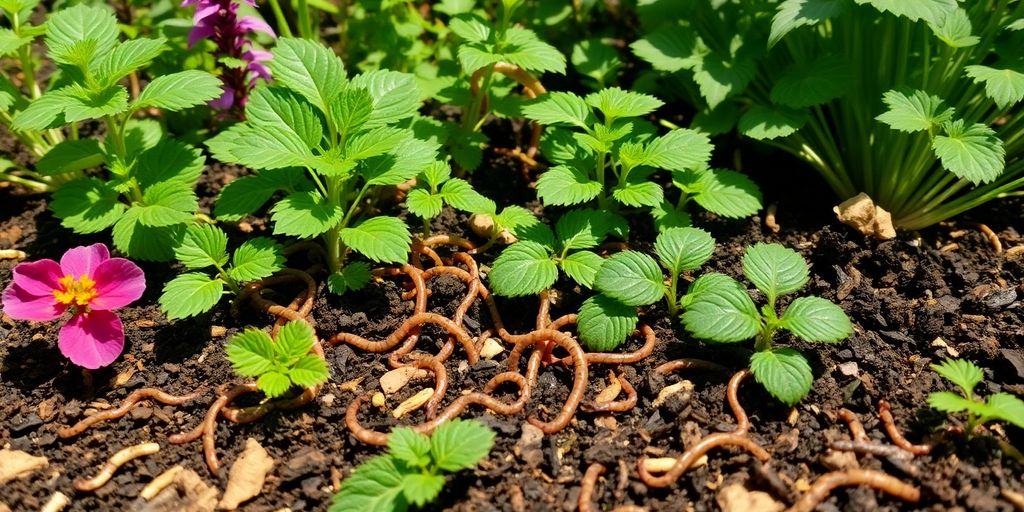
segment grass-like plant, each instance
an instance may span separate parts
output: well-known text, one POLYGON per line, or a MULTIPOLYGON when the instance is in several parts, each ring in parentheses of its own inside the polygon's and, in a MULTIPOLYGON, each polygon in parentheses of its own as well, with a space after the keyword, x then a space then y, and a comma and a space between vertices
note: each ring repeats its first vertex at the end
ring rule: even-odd
POLYGON ((640 13, 651 31, 632 46, 636 54, 659 70, 675 73, 673 87, 701 110, 694 124, 714 134, 735 129, 746 136, 767 142, 800 157, 816 169, 843 200, 864 192, 891 214, 896 228, 918 230, 1024 186, 1024 118, 1017 107, 1024 96, 1024 3, 999 0, 960 2, 952 0, 789 0, 774 2, 688 0, 686 9, 666 0, 649 3, 640 13))
POLYGON ((992 421, 1004 421, 1024 429, 1024 401, 1009 393, 1001 392, 990 395, 982 402, 974 396, 974 388, 984 380, 982 370, 970 361, 959 359, 947 359, 938 364, 932 364, 931 369, 960 388, 961 394, 949 391, 934 392, 928 395, 928 403, 932 408, 948 414, 967 413, 967 422, 965 433, 967 437, 972 436, 979 426, 992 421))

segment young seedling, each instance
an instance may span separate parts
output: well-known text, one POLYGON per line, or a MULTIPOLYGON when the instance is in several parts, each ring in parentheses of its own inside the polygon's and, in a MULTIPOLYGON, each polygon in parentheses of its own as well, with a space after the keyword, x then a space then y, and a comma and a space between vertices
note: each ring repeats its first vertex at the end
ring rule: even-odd
POLYGON ((246 120, 221 133, 206 143, 215 157, 224 162, 237 163, 262 172, 255 177, 236 181, 222 191, 216 211, 219 217, 237 218, 254 212, 278 190, 288 193, 270 209, 275 234, 304 238, 321 237, 327 249, 330 291, 338 294, 365 286, 370 276, 365 264, 352 266, 345 264, 353 251, 375 262, 396 263, 407 261, 411 238, 407 225, 398 217, 377 215, 371 199, 378 188, 401 184, 418 175, 436 161, 438 145, 417 139, 412 129, 402 126, 422 105, 413 75, 385 70, 368 72, 347 79, 343 63, 331 49, 308 40, 281 38, 275 47, 270 67, 275 86, 258 85, 252 92, 245 109, 246 120))
POLYGON ((471 213, 480 213, 494 210, 495 206, 494 202, 476 192, 467 181, 457 178, 451 178, 451 169, 447 162, 435 162, 417 177, 417 185, 407 194, 406 205, 410 213, 419 217, 423 220, 423 236, 429 236, 430 230, 430 220, 440 214, 445 204, 459 210, 471 213))
POLYGON ((366 511, 374 510, 404 512, 411 506, 422 507, 436 499, 445 485, 445 475, 473 467, 490 452, 495 436, 493 431, 478 421, 457 419, 440 425, 429 437, 404 427, 394 429, 388 439, 388 453, 370 459, 356 468, 352 475, 345 479, 329 510, 333 512, 366 511))
POLYGON ((608 351, 617 347, 635 330, 638 320, 637 307, 650 305, 664 298, 671 315, 675 317, 678 313, 678 280, 681 273, 698 269, 711 257, 715 248, 715 242, 711 235, 699 229, 688 228, 670 228, 658 235, 655 245, 658 261, 648 255, 634 251, 620 252, 603 261, 596 275, 595 284, 600 294, 588 298, 581 306, 577 321, 580 337, 590 350, 608 351), (668 282, 664 279, 662 268, 669 272, 668 282))
POLYGON ((625 207, 649 209, 660 229, 689 226, 689 218, 685 208, 690 200, 719 215, 736 218, 751 215, 761 208, 761 193, 751 181, 739 173, 707 169, 712 147, 707 135, 691 129, 675 129, 660 137, 653 137, 654 127, 641 119, 663 105, 662 101, 651 96, 617 88, 607 88, 583 97, 567 92, 551 92, 523 107, 523 115, 546 126, 564 127, 549 130, 542 146, 546 157, 556 165, 541 175, 537 183, 538 196, 548 205, 577 205, 596 201, 598 209, 616 211, 625 207), (649 178, 660 168, 668 171, 681 193, 675 202, 667 201, 663 187, 649 178))
POLYGON ((177 260, 190 270, 216 269, 217 275, 211 276, 203 272, 188 272, 176 277, 165 285, 159 301, 165 314, 172 320, 198 315, 214 307, 227 290, 232 296, 240 293, 244 283, 260 280, 271 275, 282 268, 284 260, 281 246, 269 238, 261 237, 249 239, 236 249, 229 259, 226 233, 211 224, 189 226, 181 244, 174 250, 177 260))
POLYGON ((315 334, 309 324, 300 320, 294 320, 284 324, 275 340, 262 330, 251 328, 231 338, 226 347, 227 356, 235 372, 241 376, 255 378, 258 388, 270 398, 275 398, 285 394, 294 387, 310 387, 326 382, 329 377, 329 371, 323 359, 310 352, 315 342, 315 334))
POLYGON ((731 277, 718 273, 704 274, 692 283, 682 301, 685 311, 682 315, 682 321, 688 331, 698 338, 721 343, 733 343, 755 338, 755 352, 751 357, 750 368, 756 379, 774 396, 788 405, 795 405, 809 392, 813 381, 810 365, 801 353, 791 348, 772 348, 772 340, 779 329, 786 329, 804 341, 834 343, 846 338, 854 332, 850 320, 839 306, 825 299, 813 296, 795 298, 780 316, 777 306, 778 298, 801 290, 809 278, 809 269, 802 257, 794 251, 777 244, 759 243, 747 249, 742 261, 744 274, 766 298, 766 303, 759 310, 743 285, 731 277))
POLYGON ((965 433, 968 438, 982 425, 991 421, 1004 421, 1024 429, 1024 401, 1011 394, 1003 392, 992 394, 983 401, 975 398, 973 390, 984 379, 982 370, 970 361, 959 359, 947 359, 940 363, 930 365, 933 370, 960 388, 962 396, 950 391, 932 392, 928 397, 928 403, 932 408, 948 414, 967 412, 967 424, 965 433))
POLYGON ((69 125, 73 138, 57 144, 38 162, 37 169, 44 176, 71 173, 103 164, 110 172, 109 177, 88 177, 62 185, 54 194, 51 208, 63 225, 78 233, 97 233, 113 226, 113 240, 118 249, 136 259, 163 261, 173 258, 173 248, 181 240, 187 226, 194 221, 198 207, 193 187, 206 162, 200 151, 184 143, 166 139, 158 122, 133 120, 134 113, 153 108, 176 111, 203 104, 221 94, 221 81, 208 73, 194 69, 155 77, 132 102, 120 80, 146 66, 166 49, 165 40, 141 38, 120 42, 118 23, 113 13, 105 8, 79 5, 54 12, 48 19, 46 41, 49 56, 61 70, 60 86, 47 91, 15 116, 11 127, 19 131, 37 131, 69 125), (103 143, 93 139, 77 139, 77 123, 93 119, 103 119, 107 129, 103 143))
POLYGON ((604 260, 600 255, 588 250, 598 246, 610 233, 625 239, 628 227, 623 219, 610 213, 586 209, 569 211, 559 219, 553 232, 548 226, 538 223, 530 227, 517 230, 520 241, 506 248, 494 262, 488 278, 496 294, 507 296, 521 296, 537 294, 553 285, 558 278, 559 269, 584 288, 593 288, 595 277, 604 260))

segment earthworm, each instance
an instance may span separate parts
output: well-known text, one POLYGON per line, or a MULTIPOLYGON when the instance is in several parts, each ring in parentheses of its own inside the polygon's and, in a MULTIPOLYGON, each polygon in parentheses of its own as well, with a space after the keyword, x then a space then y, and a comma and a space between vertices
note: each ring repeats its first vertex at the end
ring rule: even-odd
POLYGON ((531 346, 542 345, 550 340, 569 352, 574 362, 574 380, 573 385, 564 405, 556 418, 549 422, 543 422, 532 416, 528 417, 527 421, 541 429, 545 433, 549 434, 561 431, 567 426, 575 412, 585 393, 588 381, 588 368, 586 359, 582 349, 572 337, 562 332, 543 329, 520 335, 508 335, 508 340, 517 344, 509 356, 509 371, 517 371, 518 363, 522 350, 531 346))
POLYGON ((738 372, 731 378, 727 387, 727 399, 735 417, 737 425, 735 431, 728 433, 716 433, 706 436, 680 455, 672 469, 660 477, 656 477, 646 470, 643 458, 638 463, 638 470, 641 480, 649 487, 666 487, 673 484, 703 455, 713 448, 724 446, 737 446, 748 451, 762 462, 770 459, 770 454, 747 435, 750 425, 749 419, 738 400, 738 389, 741 384, 751 373, 745 369, 738 372))
POLYGON ((151 500, 165 488, 172 484, 175 478, 184 468, 180 465, 176 465, 162 473, 156 477, 143 488, 139 495, 142 498, 147 501, 151 500))
POLYGON ((896 425, 890 409, 890 405, 885 399, 880 399, 878 405, 878 413, 886 431, 895 445, 908 452, 914 455, 925 455, 931 452, 932 446, 928 445, 916 445, 908 441, 901 433, 896 425))
POLYGON ((476 246, 470 241, 457 236, 445 234, 439 234, 425 238, 418 243, 424 247, 434 247, 444 245, 454 246, 467 251, 472 251, 476 246))
POLYGON ((217 420, 222 408, 242 394, 253 392, 258 389, 253 381, 245 384, 237 384, 220 394, 207 411, 203 421, 195 428, 188 432, 172 435, 167 439, 173 444, 183 444, 202 437, 205 461, 211 472, 216 475, 219 468, 219 463, 216 453, 215 445, 216 439, 215 433, 217 420))
MULTIPOLYGON (((430 268, 423 272, 422 276, 424 281, 438 274, 452 274, 467 284, 467 293, 453 315, 452 320, 457 326, 462 326, 465 315, 476 301, 480 284, 477 268, 471 257, 462 253, 457 253, 454 258, 468 260, 469 272, 464 271, 456 267, 443 266, 430 268)), ((402 357, 412 351, 417 340, 410 338, 401 347, 390 354, 388 360, 391 367, 396 368, 404 365, 401 361, 402 357)), ((456 340, 450 335, 442 348, 434 358, 445 362, 454 350, 456 340)), ((422 311, 417 309, 416 313, 425 311, 425 304, 422 311)))
MULTIPOLYGON (((413 427, 415 431, 426 434, 430 433, 440 425, 460 415, 465 408, 475 404, 482 405, 498 414, 507 415, 514 415, 521 411, 527 400, 525 376, 516 372, 504 372, 493 377, 485 386, 483 392, 474 392, 461 396, 434 418, 413 427), (520 396, 516 401, 510 404, 503 403, 488 394, 501 384, 506 382, 515 382, 520 389, 520 396)), ((378 446, 386 446, 388 438, 388 434, 363 427, 358 421, 358 410, 370 394, 365 394, 356 397, 350 404, 346 412, 345 423, 347 427, 357 439, 365 443, 378 446)))
POLYGON ((625 353, 613 353, 591 352, 586 353, 586 359, 589 364, 633 364, 650 356, 653 352, 657 342, 657 338, 655 333, 652 328, 645 324, 641 324, 638 329, 645 339, 644 345, 639 349, 633 352, 625 353))
POLYGON ((986 225, 981 223, 972 222, 968 223, 983 233, 994 249, 995 254, 1000 255, 1003 251, 1002 244, 997 234, 990 228, 986 225))
POLYGON ((70 498, 60 491, 56 491, 40 510, 40 512, 59 512, 65 508, 70 502, 70 498))
POLYGON ((591 505, 591 498, 598 479, 606 470, 605 466, 599 463, 592 463, 587 469, 581 481, 581 486, 577 502, 579 512, 590 512, 592 508, 591 505))
POLYGON ((424 312, 415 314, 407 319, 389 336, 385 339, 380 341, 371 341, 352 333, 339 333, 330 338, 327 343, 333 346, 343 342, 365 351, 377 353, 387 351, 402 341, 415 329, 424 324, 434 324, 443 328, 456 338, 459 343, 463 345, 467 353, 467 358, 470 364, 476 364, 480 358, 472 339, 462 328, 446 317, 433 313, 424 312))
POLYGON ((593 401, 581 403, 581 408, 587 412, 625 412, 634 408, 638 400, 638 396, 636 390, 621 373, 617 378, 621 385, 622 389, 626 394, 627 398, 623 400, 606 402, 599 402, 593 401))
POLYGON ((160 444, 153 442, 149 442, 125 448, 116 453, 106 462, 97 475, 90 479, 81 479, 77 480, 73 483, 73 487, 78 491, 85 492, 94 491, 106 484, 120 467, 130 461, 143 456, 155 454, 160 451, 160 444))
POLYGON ((94 424, 123 417, 140 402, 144 400, 153 400, 168 405, 180 405, 199 397, 205 392, 205 387, 187 395, 179 396, 171 395, 155 388, 144 388, 135 391, 127 396, 119 407, 97 413, 82 420, 70 427, 61 428, 58 432, 58 436, 62 438, 69 438, 79 435, 94 424))
POLYGON ((862 424, 854 413, 846 408, 843 408, 838 411, 837 416, 848 424, 851 435, 854 442, 866 442, 870 440, 862 424))
POLYGON ((917 502, 920 498, 920 490, 893 477, 880 471, 859 469, 847 469, 847 470, 828 473, 816 479, 810 488, 788 512, 812 512, 835 488, 863 485, 880 491, 907 502, 917 502))
POLYGON ((664 363, 656 367, 654 371, 659 374, 663 375, 667 375, 683 369, 698 369, 714 371, 726 371, 725 367, 719 364, 713 362, 700 359, 688 358, 683 358, 664 363))

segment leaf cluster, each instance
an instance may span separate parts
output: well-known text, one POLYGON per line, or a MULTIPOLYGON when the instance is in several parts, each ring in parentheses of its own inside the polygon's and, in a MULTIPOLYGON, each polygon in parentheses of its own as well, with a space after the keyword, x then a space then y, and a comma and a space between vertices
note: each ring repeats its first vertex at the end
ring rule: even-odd
POLYGON ((968 416, 967 436, 972 435, 977 427, 992 421, 1004 421, 1024 429, 1024 401, 1009 393, 1002 392, 989 395, 983 402, 974 397, 974 388, 985 379, 982 370, 970 361, 959 359, 947 359, 938 364, 929 365, 934 371, 960 388, 961 394, 948 391, 934 392, 928 395, 928 404, 933 408, 949 414, 966 412, 968 416))
POLYGON ((393 511, 403 512, 411 506, 422 507, 436 499, 445 485, 445 474, 470 468, 486 457, 493 445, 495 435, 493 431, 478 421, 457 419, 442 424, 429 437, 406 427, 395 428, 388 437, 388 453, 370 459, 356 468, 352 475, 345 479, 329 510, 333 512, 393 511))
POLYGON ((278 332, 276 339, 272 339, 265 331, 251 328, 231 338, 226 347, 227 356, 237 374, 244 377, 257 378, 257 387, 272 399, 284 395, 294 386, 311 387, 327 382, 330 373, 322 357, 310 353, 315 343, 315 334, 309 324, 300 320, 294 320, 285 324, 278 332))

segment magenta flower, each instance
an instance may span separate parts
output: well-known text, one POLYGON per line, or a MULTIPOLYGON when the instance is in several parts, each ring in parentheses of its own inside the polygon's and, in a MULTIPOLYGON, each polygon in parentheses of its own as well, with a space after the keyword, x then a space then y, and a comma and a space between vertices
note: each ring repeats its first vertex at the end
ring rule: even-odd
POLYGON ((62 257, 60 263, 48 259, 18 264, 13 271, 13 280, 2 296, 3 311, 14 319, 32 321, 50 321, 60 317, 69 309, 73 314, 59 332, 59 347, 63 355, 76 365, 91 369, 109 365, 120 355, 124 347, 124 332, 122 322, 112 310, 125 306, 138 299, 145 289, 145 278, 141 268, 125 258, 110 258, 108 248, 103 243, 69 249, 62 257))

